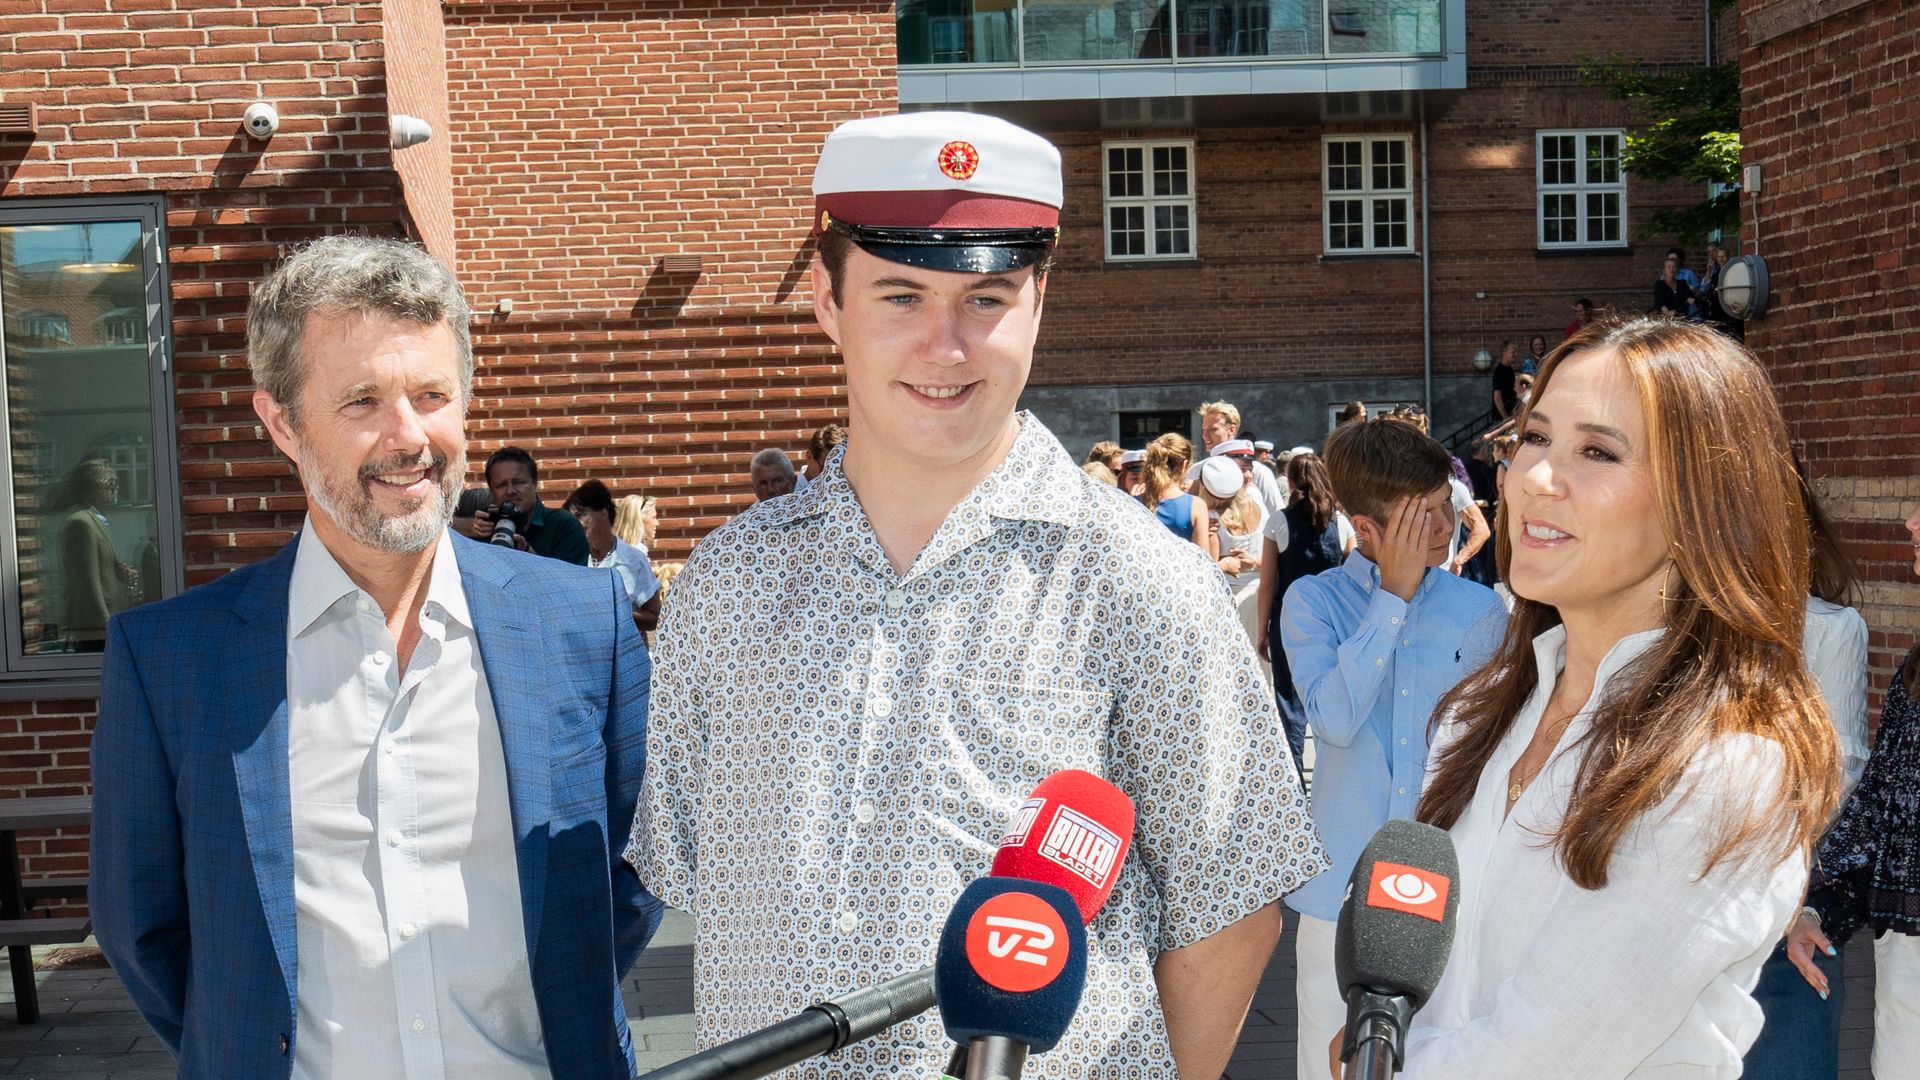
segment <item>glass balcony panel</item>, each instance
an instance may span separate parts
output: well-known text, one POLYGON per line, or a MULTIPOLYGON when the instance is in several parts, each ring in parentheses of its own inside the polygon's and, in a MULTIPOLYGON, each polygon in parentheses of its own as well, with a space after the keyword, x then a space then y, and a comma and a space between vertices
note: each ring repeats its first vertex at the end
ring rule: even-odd
POLYGON ((1323 0, 1180 0, 1175 46, 1181 59, 1232 58, 1260 58, 1280 56, 1318 56, 1322 51, 1321 27, 1324 8, 1323 0))
POLYGON ((946 65, 959 64, 1016 65, 1019 61, 1019 0, 896 0, 896 38, 899 65, 946 65))
POLYGON ((1442 50, 1440 0, 1328 0, 1328 53, 1332 55, 1438 53, 1442 50))
POLYGON ((1163 60, 1171 57, 1175 32, 1170 3, 1165 0, 1025 0, 1024 34, 1027 63, 1070 62, 1108 62, 1132 60, 1163 60))

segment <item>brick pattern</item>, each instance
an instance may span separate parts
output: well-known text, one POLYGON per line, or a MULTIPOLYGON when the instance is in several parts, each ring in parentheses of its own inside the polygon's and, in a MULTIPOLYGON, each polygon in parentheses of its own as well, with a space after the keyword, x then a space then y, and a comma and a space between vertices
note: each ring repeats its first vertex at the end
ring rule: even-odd
POLYGON ((1920 350, 1920 271, 1913 254, 1920 169, 1911 149, 1920 141, 1920 100, 1911 92, 1910 77, 1920 53, 1920 29, 1901 0, 1877 0, 1813 22, 1810 5, 1795 30, 1753 45, 1746 24, 1793 0, 1742 6, 1743 128, 1746 162, 1762 165, 1762 191, 1743 197, 1744 241, 1767 258, 1773 299, 1766 317, 1750 326, 1746 341, 1772 370, 1804 457, 1861 565, 1863 613, 1870 625, 1876 695, 1920 629, 1920 589, 1912 570, 1914 552, 1901 523, 1920 495, 1920 372, 1912 359, 1920 350))
POLYGON ((502 441, 525 444, 542 464, 542 497, 556 505, 582 478, 599 477, 619 494, 648 492, 664 500, 656 559, 683 559, 700 536, 751 502, 746 460, 769 444, 800 458, 812 430, 846 411, 835 358, 810 313, 809 179, 820 142, 838 122, 896 107, 891 3, 772 2, 726 5, 646 0, 627 3, 455 3, 448 8, 449 92, 460 153, 454 172, 460 274, 478 311, 512 300, 511 315, 485 314, 475 325, 482 370, 472 424, 476 465, 502 441), (699 272, 670 272, 667 256, 699 256, 699 272))
MULTIPOLYGON (((32 139, 0 139, 0 198, 160 192, 166 197, 186 558, 189 581, 197 583, 264 556, 284 541, 303 506, 291 471, 264 438, 250 408, 251 382, 245 369, 243 319, 248 290, 288 245, 337 230, 400 233, 407 218, 387 141, 380 3, 274 0, 237 5, 219 0, 155 0, 137 5, 43 0, 7 6, 0 18, 0 101, 32 100, 40 126, 32 139), (281 128, 270 142, 253 141, 241 128, 241 112, 256 99, 276 103, 281 128)), ((0 795, 80 793, 88 789, 87 750, 96 703, 87 701, 0 702, 0 795)), ((28 877, 79 873, 85 869, 85 834, 71 832, 20 837, 28 877)))
MULTIPOLYGON (((1413 134, 1414 236, 1418 247, 1419 179, 1417 118, 1359 128, 1213 129, 1139 136, 1194 140, 1196 259, 1165 265, 1105 261, 1101 142, 1129 133, 1055 132, 1067 174, 1064 237, 1033 372, 1036 385, 1093 385, 1193 381, 1418 376, 1422 365, 1421 274, 1418 257, 1322 258, 1322 135, 1348 132, 1413 134)), ((1596 90, 1562 83, 1470 89, 1429 125, 1435 373, 1468 375, 1475 351, 1540 333, 1556 344, 1577 296, 1633 314, 1647 308, 1666 242, 1634 242, 1629 252, 1538 255, 1534 132, 1545 129, 1614 127, 1627 121, 1622 106, 1596 90)), ((1697 198, 1691 185, 1628 182, 1629 237, 1658 209, 1697 198)))

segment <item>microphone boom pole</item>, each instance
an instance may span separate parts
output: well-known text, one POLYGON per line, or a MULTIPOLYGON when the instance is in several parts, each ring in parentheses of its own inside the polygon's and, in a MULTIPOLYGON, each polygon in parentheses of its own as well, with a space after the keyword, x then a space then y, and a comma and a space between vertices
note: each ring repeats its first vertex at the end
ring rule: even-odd
POLYGON ((838 999, 821 1002, 788 1019, 646 1074, 650 1080, 755 1080, 805 1060, 863 1040, 928 1010, 934 1003, 933 969, 929 968, 898 977, 838 999))

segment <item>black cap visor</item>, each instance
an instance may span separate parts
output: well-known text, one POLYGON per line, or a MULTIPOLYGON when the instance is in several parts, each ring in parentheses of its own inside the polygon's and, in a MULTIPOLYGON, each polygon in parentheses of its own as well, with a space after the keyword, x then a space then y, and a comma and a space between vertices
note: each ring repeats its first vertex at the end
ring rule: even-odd
POLYGON ((1021 269, 1040 261, 1057 242, 1056 228, 974 229, 931 229, 858 226, 831 219, 826 228, 849 238, 864 251, 880 259, 910 266, 953 272, 992 273, 1021 269))

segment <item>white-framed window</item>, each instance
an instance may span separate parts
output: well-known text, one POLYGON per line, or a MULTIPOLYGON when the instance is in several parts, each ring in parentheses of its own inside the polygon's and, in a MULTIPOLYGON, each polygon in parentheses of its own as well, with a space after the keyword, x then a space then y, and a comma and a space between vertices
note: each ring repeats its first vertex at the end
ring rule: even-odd
POLYGON ((1191 141, 1128 141, 1103 144, 1106 256, 1110 261, 1195 258, 1194 146, 1191 141))
POLYGON ((1323 248, 1329 254, 1413 252, 1412 140, 1408 135, 1331 135, 1323 137, 1323 248))
POLYGON ((1626 134, 1620 129, 1538 131, 1536 136, 1537 188, 1537 241, 1539 248, 1626 247, 1627 189, 1622 160, 1626 134))

